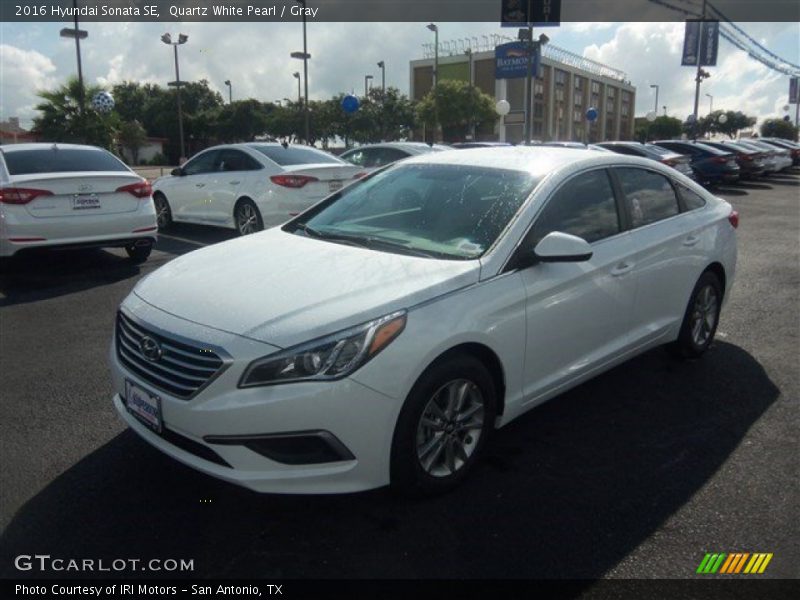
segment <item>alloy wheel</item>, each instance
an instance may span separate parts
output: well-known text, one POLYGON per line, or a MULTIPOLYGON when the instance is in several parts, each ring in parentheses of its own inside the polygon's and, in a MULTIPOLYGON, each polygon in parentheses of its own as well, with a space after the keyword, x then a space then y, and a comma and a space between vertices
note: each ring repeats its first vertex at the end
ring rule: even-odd
POLYGON ((485 408, 484 398, 479 387, 473 382, 466 379, 459 379, 448 382, 437 390, 430 399, 423 411, 417 427, 416 442, 416 450, 419 463, 428 474, 434 477, 447 477, 459 471, 467 462, 476 449, 483 429, 485 408))
POLYGON ((696 346, 700 347, 707 343, 715 328, 718 316, 718 303, 717 294, 712 285, 705 285, 698 293, 692 310, 691 325, 691 332, 692 340, 696 346))
POLYGON ((240 235, 246 235, 254 233, 258 230, 258 216, 255 207, 248 203, 243 203, 238 207, 237 214, 237 225, 240 235))

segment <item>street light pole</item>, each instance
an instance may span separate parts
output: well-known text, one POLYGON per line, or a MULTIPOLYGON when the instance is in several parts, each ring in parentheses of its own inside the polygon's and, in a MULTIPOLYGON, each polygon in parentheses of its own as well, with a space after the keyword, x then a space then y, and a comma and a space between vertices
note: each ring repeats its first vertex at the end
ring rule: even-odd
POLYGON ((300 73, 296 72, 292 75, 297 79, 298 87, 298 104, 302 106, 302 97, 301 88, 300 73))
POLYGON ((713 113, 713 95, 707 93, 704 95, 710 99, 709 114, 713 113))
POLYGON ((470 94, 470 114, 469 118, 470 132, 470 137, 474 142, 475 136, 475 127, 474 116, 472 113, 474 109, 473 102, 474 84, 473 67, 473 53, 470 47, 464 52, 468 59, 469 78, 470 94))
POLYGON ((364 88, 365 94, 364 93, 365 100, 368 96, 369 88, 368 82, 373 79, 373 75, 365 75, 364 82, 364 88))
POLYGON ((697 61, 696 84, 694 105, 692 129, 694 140, 697 136, 699 104, 700 84, 705 77, 709 76, 702 68, 702 59, 701 55, 702 45, 703 29, 706 16, 707 0, 703 0, 702 11, 702 18, 699 23, 696 51, 697 61))
POLYGON ((434 32, 435 37, 434 48, 433 90, 434 94, 434 128, 433 141, 436 142, 439 125, 438 87, 438 51, 439 47, 438 42, 438 26, 432 23, 426 26, 430 31, 434 32))
POLYGON ((651 83, 650 88, 655 88, 655 95, 654 112, 657 113, 658 107, 659 87, 660 86, 656 84, 652 84, 651 83))
POLYGON ((80 45, 80 40, 88 37, 88 32, 84 30, 79 29, 78 11, 77 0, 73 0, 74 16, 74 29, 66 28, 60 30, 60 37, 75 38, 77 61, 77 68, 79 87, 78 99, 79 103, 79 110, 82 115, 85 108, 85 91, 82 70, 82 63, 80 45))
POLYGON ((385 76, 385 62, 382 60, 377 63, 377 67, 381 68, 381 72, 382 92, 383 96, 385 96, 386 89, 385 76))
POLYGON ((233 103, 232 102, 232 84, 230 80, 229 79, 224 82, 227 87, 228 85, 229 91, 229 104, 233 103))
POLYGON ((309 145, 310 135, 310 126, 308 100, 308 60, 310 57, 307 50, 307 28, 306 5, 306 0, 294 0, 302 5, 303 43, 303 59, 304 81, 304 118, 305 140, 306 144, 309 145))
POLYGON ((178 41, 173 42, 169 33, 165 33, 161 37, 162 42, 173 47, 174 53, 174 61, 176 78, 175 82, 171 82, 170 85, 174 84, 176 88, 178 115, 180 146, 180 151, 179 164, 186 159, 185 153, 184 134, 182 112, 181 87, 178 58, 178 46, 184 44, 188 40, 188 36, 184 34, 179 34, 178 41))

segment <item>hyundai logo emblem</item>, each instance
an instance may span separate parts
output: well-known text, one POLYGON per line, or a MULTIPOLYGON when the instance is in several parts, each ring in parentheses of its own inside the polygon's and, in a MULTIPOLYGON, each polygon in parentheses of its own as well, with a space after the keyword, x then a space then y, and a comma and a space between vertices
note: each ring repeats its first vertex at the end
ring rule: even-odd
POLYGON ((157 341, 149 336, 140 338, 139 345, 141 352, 145 359, 151 362, 155 362, 159 361, 162 355, 162 351, 161 347, 157 341))

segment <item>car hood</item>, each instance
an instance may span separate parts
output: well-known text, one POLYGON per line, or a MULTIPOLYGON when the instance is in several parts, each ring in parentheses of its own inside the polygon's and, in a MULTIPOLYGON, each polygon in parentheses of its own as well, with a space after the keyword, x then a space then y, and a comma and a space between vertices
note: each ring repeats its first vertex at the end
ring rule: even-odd
POLYGON ((142 280, 133 292, 145 302, 171 314, 200 324, 285 348, 406 308, 477 282, 480 274, 480 261, 451 261, 401 255, 339 244, 292 234, 276 228, 206 247, 175 259, 142 280))

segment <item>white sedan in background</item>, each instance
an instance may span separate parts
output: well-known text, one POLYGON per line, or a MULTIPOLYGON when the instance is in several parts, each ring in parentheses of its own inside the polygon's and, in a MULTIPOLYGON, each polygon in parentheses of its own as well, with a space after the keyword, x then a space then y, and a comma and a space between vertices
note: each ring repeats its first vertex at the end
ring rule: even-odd
POLYGON ((360 177, 365 175, 384 166, 412 156, 448 150, 447 146, 436 144, 430 144, 419 142, 387 142, 383 143, 364 145, 347 151, 341 154, 341 158, 361 168, 360 177))
POLYGON ((146 260, 156 239, 157 229, 150 184, 107 150, 91 146, 49 143, 27 144, 0 146, 0 257, 9 257, 21 251, 37 248, 124 247, 132 260, 139 262, 146 260))
POLYGON ((160 178, 153 184, 153 196, 157 211, 159 228, 164 229, 173 222, 186 222, 232 228, 244 235, 283 223, 331 193, 350 183, 359 172, 358 168, 326 152, 309 147, 265 142, 252 142, 211 147, 197 154, 181 167, 173 170, 171 176, 160 178))
POLYGON ((475 466, 490 432, 545 401, 653 347, 666 344, 681 357, 699 357, 709 348, 735 277, 737 213, 727 204, 672 168, 648 159, 586 150, 540 147, 515 147, 430 153, 399 162, 334 194, 281 227, 211 246, 178 257, 141 281, 121 305, 109 355, 118 414, 145 440, 174 458, 210 475, 263 492, 327 493, 357 491, 391 484, 413 492, 438 492, 454 486, 475 466))

